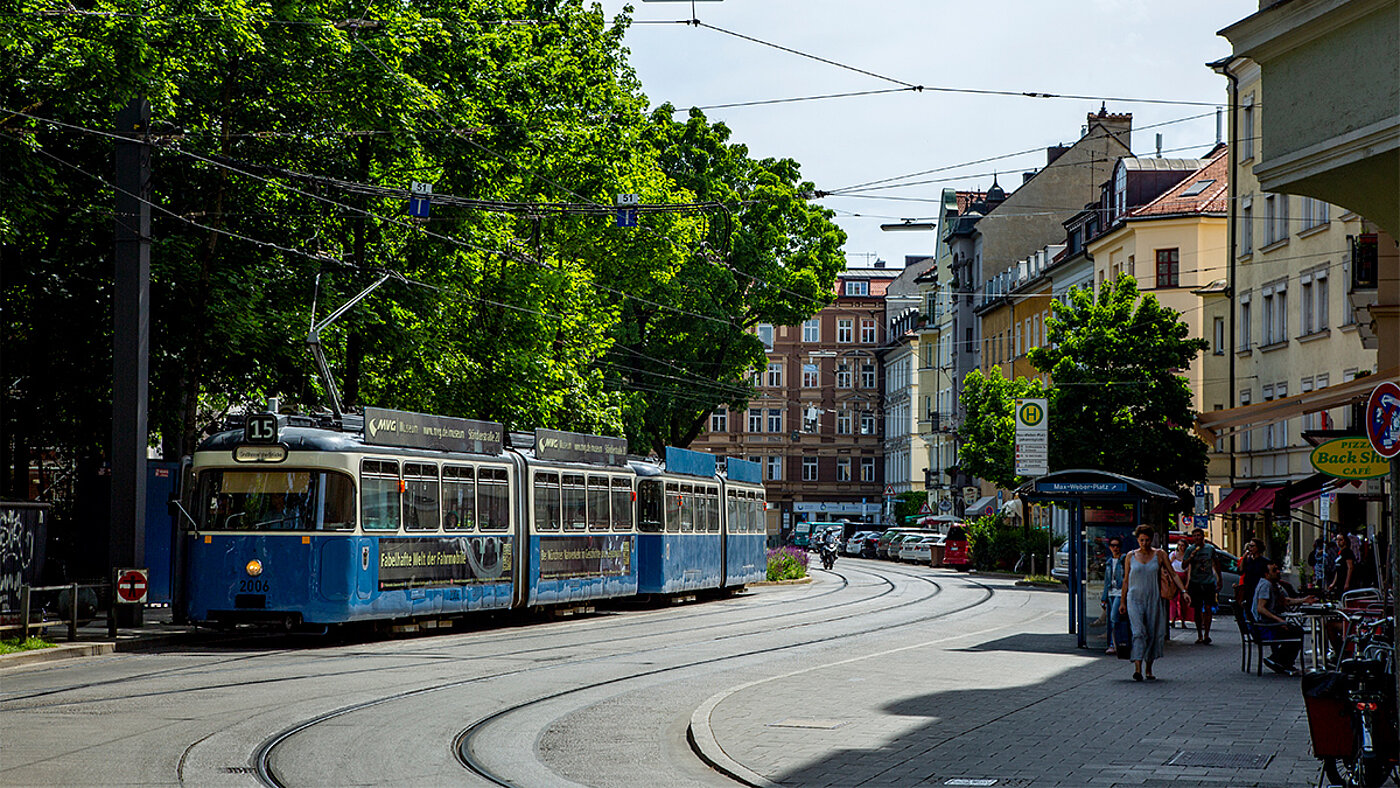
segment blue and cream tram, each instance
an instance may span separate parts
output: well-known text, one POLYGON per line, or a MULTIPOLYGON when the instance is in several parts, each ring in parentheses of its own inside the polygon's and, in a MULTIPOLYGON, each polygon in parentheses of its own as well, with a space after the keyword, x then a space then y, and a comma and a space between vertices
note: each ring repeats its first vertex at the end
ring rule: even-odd
POLYGON ((723 534, 724 542, 724 565, 723 588, 740 587, 748 583, 766 580, 767 554, 766 498, 761 481, 761 466, 757 463, 730 457, 726 461, 726 470, 721 486, 725 500, 726 516, 723 534))
MULTIPOLYGON (((763 495, 761 485, 718 474, 714 456, 667 446, 664 466, 633 461, 632 466, 637 475, 638 565, 638 591, 645 594, 674 595, 725 588, 737 588, 766 576, 765 543, 761 515, 754 515, 754 505, 762 507, 763 495)), ((744 479, 749 479, 758 465, 730 457, 727 464, 744 479)))
POLYGON ((220 623, 334 624, 366 620, 431 619, 476 611, 560 604, 636 593, 633 516, 633 474, 626 466, 624 440, 546 431, 512 438, 522 448, 506 448, 502 425, 370 408, 357 431, 335 430, 304 417, 255 414, 243 428, 209 438, 193 456, 192 526, 185 536, 185 604, 190 621, 220 623))

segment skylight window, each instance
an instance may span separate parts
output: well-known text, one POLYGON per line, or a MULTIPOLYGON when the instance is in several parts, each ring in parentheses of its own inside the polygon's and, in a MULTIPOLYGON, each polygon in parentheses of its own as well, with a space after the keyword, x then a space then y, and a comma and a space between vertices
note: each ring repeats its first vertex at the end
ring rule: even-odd
POLYGON ((1181 193, 1181 197, 1187 197, 1196 196, 1202 193, 1213 184, 1216 183, 1214 179, 1199 180, 1181 193))

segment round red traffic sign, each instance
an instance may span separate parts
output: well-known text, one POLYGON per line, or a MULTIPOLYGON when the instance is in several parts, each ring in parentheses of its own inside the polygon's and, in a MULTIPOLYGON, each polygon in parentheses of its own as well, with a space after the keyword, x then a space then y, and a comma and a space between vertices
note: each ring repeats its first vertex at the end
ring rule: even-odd
POLYGON ((1400 386, 1386 380, 1375 387, 1368 399, 1365 415, 1367 434, 1373 448, 1383 458, 1393 458, 1400 454, 1400 386))
POLYGON ((126 570, 119 575, 116 585, 117 594, 122 602, 137 603, 144 601, 147 595, 148 587, 148 580, 145 572, 138 570, 126 570))

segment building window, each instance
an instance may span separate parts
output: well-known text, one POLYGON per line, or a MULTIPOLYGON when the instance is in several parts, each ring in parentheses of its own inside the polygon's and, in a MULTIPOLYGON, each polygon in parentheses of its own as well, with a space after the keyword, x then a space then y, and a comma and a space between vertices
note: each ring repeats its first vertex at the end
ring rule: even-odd
POLYGON ((781 433, 783 430, 783 412, 781 408, 768 409, 768 432, 773 433, 781 433))
POLYGON ((853 340, 853 319, 837 319, 837 343, 851 343, 853 340))
POLYGON ((769 456, 767 459, 767 478, 771 481, 780 481, 782 478, 782 462, 783 458, 780 456, 769 456))
POLYGON ((723 407, 715 411, 711 414, 710 425, 710 431, 714 433, 723 433, 728 431, 727 426, 727 411, 723 407))
POLYGON ((877 387, 876 374, 876 367, 872 364, 863 364, 861 370, 861 387, 867 389, 874 389, 877 387))
POLYGON ((836 423, 837 427, 837 434, 842 435, 849 435, 852 431, 852 412, 843 410, 837 413, 836 423))
POLYGON ((1239 233, 1239 255, 1244 256, 1252 255, 1253 220, 1252 199, 1249 195, 1242 199, 1241 206, 1241 213, 1239 233))
POLYGON ((1300 310, 1300 331, 1303 336, 1329 329, 1328 312, 1328 295, 1327 272, 1325 268, 1318 271, 1301 275, 1300 280, 1301 297, 1299 302, 1300 310))
POLYGON ((1157 288, 1179 287, 1179 248, 1156 250, 1156 283, 1157 288))
POLYGON ((762 432, 762 409, 758 408, 750 408, 748 412, 748 431, 751 433, 758 433, 762 432))
POLYGON ((817 481, 818 477, 818 462, 816 457, 812 456, 804 456, 802 463, 802 477, 803 481, 817 481))
POLYGON ((866 280, 848 280, 844 282, 846 296, 869 296, 869 282, 866 280))
POLYGON ((836 382, 837 388, 844 389, 850 389, 852 386, 852 371, 843 364, 837 369, 836 376, 836 382))
POLYGON ((1241 113, 1242 119, 1240 136, 1241 161, 1246 161, 1254 157, 1255 137, 1254 94, 1249 94, 1244 97, 1241 113))
POLYGON ((1215 317, 1213 321, 1214 355, 1224 355, 1226 351, 1225 320, 1223 317, 1215 317))
POLYGON ((838 458, 837 463, 837 482, 847 482, 851 481, 851 458, 838 458))
POLYGON ((1252 349, 1251 307, 1249 294, 1245 294, 1240 297, 1239 308, 1239 343, 1238 350, 1243 353, 1252 349))
POLYGON ((1287 341, 1287 306, 1286 281, 1269 288, 1265 288, 1263 292, 1263 344, 1267 346, 1287 341))
POLYGON ((876 419, 874 413, 867 411, 862 411, 860 417, 860 429, 862 435, 872 435, 876 434, 876 419))
MULTIPOLYGON (((1254 430, 1247 429, 1240 432, 1240 442, 1239 447, 1241 451, 1246 452, 1252 451, 1253 434, 1254 430)), ((1251 404, 1252 399, 1251 390, 1245 389, 1239 393, 1240 405, 1242 407, 1251 404)))
POLYGON ((803 388, 815 388, 819 386, 819 366, 814 363, 803 364, 802 381, 803 388))
POLYGON ((1265 197, 1265 246, 1285 240, 1289 237, 1288 222, 1288 196, 1283 194, 1270 194, 1265 197))
POLYGON ((770 387, 782 387, 783 383, 783 364, 779 362, 774 362, 767 365, 767 385, 770 387))
POLYGON ((1308 197, 1301 197, 1301 210, 1300 233, 1307 230, 1326 224, 1330 221, 1330 207, 1327 202, 1308 197))
POLYGON ((868 458, 862 458, 861 465, 861 481, 866 482, 871 482, 875 481, 875 459, 866 457, 868 458))
POLYGON ((805 321, 802 325, 802 340, 806 343, 814 343, 820 341, 820 319, 814 318, 805 321))
POLYGON ((860 341, 865 344, 873 344, 877 341, 876 336, 876 324, 874 319, 862 319, 861 324, 861 337, 860 341))
MULTIPOLYGON (((1317 429, 1318 413, 1305 413, 1302 418, 1303 428, 1306 431, 1317 429)), ((1300 382, 1300 394, 1306 394, 1312 391, 1313 387, 1313 378, 1309 377, 1303 377, 1300 382)))
POLYGON ((768 350, 772 350, 774 346, 774 332, 772 324, 758 324, 756 329, 757 335, 764 346, 768 350))

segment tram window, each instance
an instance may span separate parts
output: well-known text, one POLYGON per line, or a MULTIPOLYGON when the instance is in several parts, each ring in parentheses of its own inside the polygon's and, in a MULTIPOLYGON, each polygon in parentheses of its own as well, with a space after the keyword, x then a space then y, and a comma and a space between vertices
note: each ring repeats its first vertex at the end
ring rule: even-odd
POLYGON ((510 521, 509 478, 506 469, 482 467, 478 469, 478 525, 481 530, 490 531, 503 531, 509 529, 510 521))
POLYGON ((602 531, 610 530, 609 503, 609 478, 605 476, 588 476, 587 499, 588 521, 589 530, 602 531))
POLYGON ((565 530, 584 530, 587 524, 586 507, 586 496, 585 477, 580 474, 565 474, 563 478, 563 492, 562 505, 565 530))
POLYGON ((632 514, 633 500, 631 482, 627 477, 612 477, 611 489, 612 527, 614 531, 631 531, 633 527, 633 518, 632 514))
POLYGON ((560 498, 559 477, 558 473, 536 473, 534 477, 535 513, 535 526, 537 530, 554 531, 559 530, 561 521, 560 512, 560 498))
POLYGON ((450 531, 463 531, 472 530, 476 523, 476 488, 473 468, 469 466, 454 466, 448 465, 443 467, 443 494, 444 528, 450 531))
POLYGON ((694 532, 696 515, 696 497, 694 487, 689 484, 681 484, 679 493, 681 501, 680 520, 680 532, 694 532))
POLYGON ((711 487, 707 489, 706 503, 707 501, 707 531, 711 533, 718 533, 720 529, 720 500, 718 494, 718 488, 711 487))
POLYGON ((398 530, 399 525, 401 490, 397 463, 392 461, 364 460, 361 467, 362 507, 361 511, 362 529, 367 530, 398 530))
POLYGON ((406 530, 417 531, 437 531, 439 527, 439 482, 436 464, 405 463, 404 470, 403 522, 406 530))
POLYGON ((742 526, 738 520, 738 514, 740 503, 737 498, 735 491, 729 489, 726 496, 726 533, 740 533, 742 526))
POLYGON ((662 484, 657 481, 643 481, 638 484, 637 493, 637 527, 640 532, 651 533, 657 533, 663 531, 663 505, 662 484))
POLYGON ((279 531, 344 530, 354 528, 354 483, 347 477, 337 473, 316 471, 208 470, 200 474, 200 500, 196 505, 202 530, 279 531))
POLYGON ((680 523, 682 506, 679 485, 668 482, 665 486, 666 493, 665 498, 665 530, 669 533, 675 533, 680 531, 680 523))

